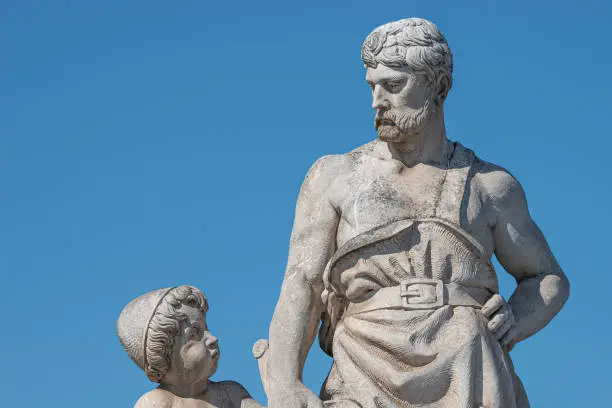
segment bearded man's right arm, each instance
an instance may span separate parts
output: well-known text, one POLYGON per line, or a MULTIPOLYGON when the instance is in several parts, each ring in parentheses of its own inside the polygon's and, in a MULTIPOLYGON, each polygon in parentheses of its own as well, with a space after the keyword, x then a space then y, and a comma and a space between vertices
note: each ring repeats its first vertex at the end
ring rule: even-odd
POLYGON ((307 355, 316 336, 323 307, 321 299, 323 288, 323 274, 325 266, 335 249, 336 233, 340 217, 330 200, 330 194, 340 156, 325 156, 317 161, 310 170, 303 183, 298 198, 291 240, 287 267, 279 298, 271 324, 269 336, 269 408, 301 408, 321 407, 321 401, 302 384, 302 372, 307 355))

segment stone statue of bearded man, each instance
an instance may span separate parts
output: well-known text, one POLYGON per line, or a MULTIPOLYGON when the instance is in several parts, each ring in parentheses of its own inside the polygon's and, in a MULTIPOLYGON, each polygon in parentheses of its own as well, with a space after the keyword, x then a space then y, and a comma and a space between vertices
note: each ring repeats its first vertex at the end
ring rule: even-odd
POLYGON ((363 43, 362 56, 372 94, 377 139, 346 154, 323 156, 313 165, 303 183, 298 200, 286 273, 270 330, 268 362, 269 407, 274 408, 336 407, 525 408, 529 406, 525 391, 514 371, 509 352, 514 345, 542 329, 557 314, 569 295, 569 283, 529 213, 521 185, 507 170, 478 158, 471 150, 446 138, 443 105, 452 84, 452 55, 446 40, 434 24, 424 19, 411 18, 383 25, 372 32, 363 43), (320 323, 319 338, 322 348, 335 359, 318 398, 301 383, 303 365, 320 323), (493 254, 518 283, 508 302, 499 295, 497 277, 490 260, 493 254))

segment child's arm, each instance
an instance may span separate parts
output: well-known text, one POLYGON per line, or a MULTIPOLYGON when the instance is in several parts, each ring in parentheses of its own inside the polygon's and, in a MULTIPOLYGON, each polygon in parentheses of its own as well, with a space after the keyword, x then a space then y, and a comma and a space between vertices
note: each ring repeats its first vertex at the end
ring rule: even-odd
POLYGON ((252 398, 242 385, 234 381, 223 381, 221 384, 225 392, 229 397, 232 402, 233 408, 263 408, 261 404, 260 404, 252 398))

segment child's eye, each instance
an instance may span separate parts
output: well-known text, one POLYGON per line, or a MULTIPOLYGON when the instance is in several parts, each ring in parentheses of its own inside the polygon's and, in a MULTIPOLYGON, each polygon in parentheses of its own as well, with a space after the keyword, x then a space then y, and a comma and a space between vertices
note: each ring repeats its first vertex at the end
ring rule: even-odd
POLYGON ((201 337, 201 330, 197 327, 192 327, 188 329, 188 338, 191 339, 196 339, 201 337))

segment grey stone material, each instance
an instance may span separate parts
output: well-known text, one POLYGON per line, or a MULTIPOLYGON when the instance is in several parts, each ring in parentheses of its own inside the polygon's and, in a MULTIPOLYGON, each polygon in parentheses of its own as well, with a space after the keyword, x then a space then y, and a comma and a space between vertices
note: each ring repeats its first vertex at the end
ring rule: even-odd
POLYGON ((378 139, 345 154, 325 156, 316 161, 305 178, 297 202, 286 273, 270 328, 269 343, 255 349, 271 408, 353 407, 357 408, 404 407, 455 408, 460 407, 529 408, 527 396, 509 355, 513 347, 545 327, 562 307, 569 295, 569 282, 553 255, 544 236, 530 216, 522 186, 507 170, 480 158, 471 150, 447 138, 444 119, 444 102, 452 86, 453 59, 448 43, 436 26, 425 19, 409 18, 377 27, 361 46, 367 81, 371 88, 378 139), (306 357, 318 333, 320 345, 335 360, 318 396, 304 386, 301 379, 306 357), (508 301, 499 295, 497 275, 491 261, 493 254, 518 284, 508 301))
POLYGON ((208 301, 202 292, 193 286, 178 286, 149 292, 131 301, 122 311, 117 322, 117 334, 122 345, 132 360, 143 370, 150 380, 160 384, 157 388, 145 394, 137 401, 135 408, 257 408, 261 407, 238 382, 230 381, 213 382, 209 378, 215 373, 220 356, 220 352, 217 338, 211 334, 206 323, 206 314, 208 310, 208 301))

